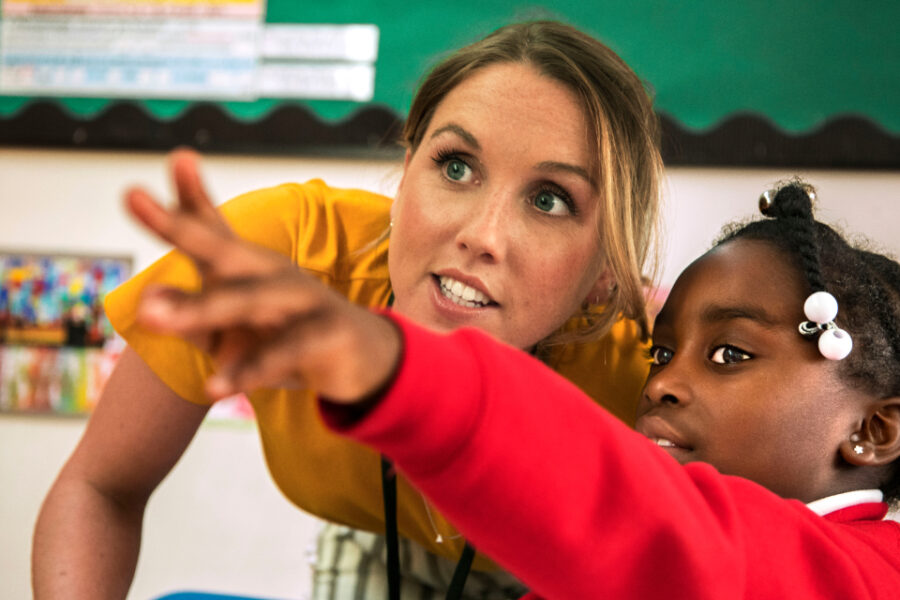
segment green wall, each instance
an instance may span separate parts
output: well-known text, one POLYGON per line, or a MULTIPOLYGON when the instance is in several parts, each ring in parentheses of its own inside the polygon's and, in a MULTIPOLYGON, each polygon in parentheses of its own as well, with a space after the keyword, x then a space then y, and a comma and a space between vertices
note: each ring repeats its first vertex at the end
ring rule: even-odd
MULTIPOLYGON (((590 1, 567 1, 528 6, 515 2, 469 1, 349 0, 332 2, 289 0, 268 0, 266 22, 374 23, 381 28, 374 103, 404 115, 418 80, 437 57, 512 20, 539 17, 559 18, 577 25, 607 42, 645 79, 655 92, 658 110, 697 132, 714 126, 730 114, 750 112, 765 116, 788 133, 808 132, 833 117, 852 115, 864 117, 892 134, 900 133, 900 34, 900 3, 888 0, 811 2, 797 0, 740 2, 590 1)), ((252 102, 221 103, 234 117, 254 121, 278 105, 297 101, 263 99, 252 102)), ((324 120, 340 120, 360 108, 361 104, 341 101, 305 102, 324 120)), ((88 118, 102 110, 111 100, 66 98, 59 101, 74 114, 88 118)), ((154 116, 166 119, 178 116, 190 103, 182 100, 141 101, 154 116)), ((23 107, 30 98, 0 96, 0 117, 9 117, 23 107)))

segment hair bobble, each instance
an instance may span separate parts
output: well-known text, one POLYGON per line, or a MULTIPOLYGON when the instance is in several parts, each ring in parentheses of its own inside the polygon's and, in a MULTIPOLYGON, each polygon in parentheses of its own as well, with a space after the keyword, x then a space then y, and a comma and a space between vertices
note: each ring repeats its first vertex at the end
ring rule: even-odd
MULTIPOLYGON (((815 233, 815 222, 812 212, 812 205, 816 198, 813 187, 798 181, 777 189, 766 190, 759 198, 759 210, 764 216, 791 223, 789 231, 794 235, 798 246, 798 254, 803 264, 803 272, 812 288, 822 290, 824 286, 818 258, 818 246, 815 233)), ((808 320, 801 323, 798 328, 801 335, 810 339, 818 337, 818 349, 822 356, 830 360, 841 360, 847 357, 852 349, 852 338, 847 332, 837 327, 834 321, 838 312, 838 303, 833 295, 825 291, 815 291, 804 302, 804 313, 808 320)))
POLYGON ((774 203, 775 196, 778 191, 773 189, 763 192, 759 199, 759 210, 763 215, 768 216, 770 210, 774 203))
POLYGON ((767 190, 760 195, 758 205, 760 212, 765 216, 773 218, 777 217, 772 210, 776 203, 776 198, 780 192, 784 191, 790 188, 805 196, 806 212, 809 212, 809 218, 812 219, 811 209, 817 198, 815 190, 809 185, 797 183, 799 184, 788 185, 778 189, 773 189, 767 190))
POLYGON ((838 311, 838 304, 834 296, 825 291, 817 291, 810 295, 804 303, 804 313, 808 320, 801 323, 798 328, 801 335, 811 338, 819 334, 818 347, 823 357, 830 360, 841 360, 848 356, 852 348, 852 338, 846 331, 837 327, 834 321, 838 311))

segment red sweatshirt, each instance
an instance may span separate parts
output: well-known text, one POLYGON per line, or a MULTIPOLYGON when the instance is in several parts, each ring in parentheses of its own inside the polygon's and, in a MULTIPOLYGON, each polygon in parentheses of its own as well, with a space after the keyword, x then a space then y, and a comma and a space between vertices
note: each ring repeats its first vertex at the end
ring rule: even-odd
POLYGON ((606 598, 623 599, 831 599, 900 599, 900 523, 883 519, 887 506, 880 502, 859 502, 821 517, 801 502, 781 498, 750 480, 722 475, 706 463, 681 464, 603 410, 571 384, 526 354, 502 345, 474 330, 461 330, 449 336, 436 335, 393 315, 404 333, 404 354, 392 389, 365 414, 322 402, 323 415, 332 427, 385 453, 454 522, 478 550, 492 557, 522 579, 534 592, 527 597, 563 600, 606 598))

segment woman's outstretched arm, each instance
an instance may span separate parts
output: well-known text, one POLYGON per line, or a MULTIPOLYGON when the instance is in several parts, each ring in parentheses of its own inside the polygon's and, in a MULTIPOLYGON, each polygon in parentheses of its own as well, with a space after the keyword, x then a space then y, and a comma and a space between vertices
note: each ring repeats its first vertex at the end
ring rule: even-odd
POLYGON ((139 550, 144 509, 149 496, 182 455, 207 412, 207 407, 190 403, 176 396, 132 350, 126 350, 107 383, 101 398, 76 449, 60 473, 44 502, 37 521, 32 554, 32 575, 35 598, 120 599, 125 597, 132 580, 139 550))
MULTIPOLYGON (((124 598, 131 583, 139 551, 143 512, 149 496, 182 455, 206 414, 208 407, 187 402, 170 389, 132 349, 126 349, 107 383, 81 440, 49 491, 38 517, 32 547, 32 577, 35 598, 124 598)), ((231 235, 230 230, 209 199, 199 174, 196 155, 188 150, 171 154, 169 167, 178 199, 173 211, 201 221, 224 236, 231 235)), ((138 188, 128 193, 129 204, 146 198, 150 196, 138 188)))

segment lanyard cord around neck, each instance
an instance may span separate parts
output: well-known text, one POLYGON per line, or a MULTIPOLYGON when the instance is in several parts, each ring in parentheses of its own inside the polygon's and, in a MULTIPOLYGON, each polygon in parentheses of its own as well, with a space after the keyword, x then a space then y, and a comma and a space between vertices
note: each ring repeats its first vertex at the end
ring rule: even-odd
MULTIPOLYGON (((381 460, 381 472, 385 522, 387 559, 388 600, 400 600, 399 544, 397 520, 397 481, 396 472, 390 460, 382 455, 381 460)), ((453 574, 450 584, 447 591, 446 600, 459 600, 462 596, 466 580, 474 558, 475 550, 470 544, 466 542, 453 574)))
MULTIPOLYGON (((397 519, 397 481, 396 472, 392 463, 388 458, 382 455, 381 460, 381 476, 383 497, 387 561, 388 600, 400 600, 401 583, 400 578, 399 543, 397 519)), ((466 542, 453 574, 450 584, 447 591, 446 600, 459 600, 462 596, 466 580, 473 561, 475 552, 472 546, 466 542)), ((388 307, 393 306, 394 296, 392 291, 387 302, 388 307)))

